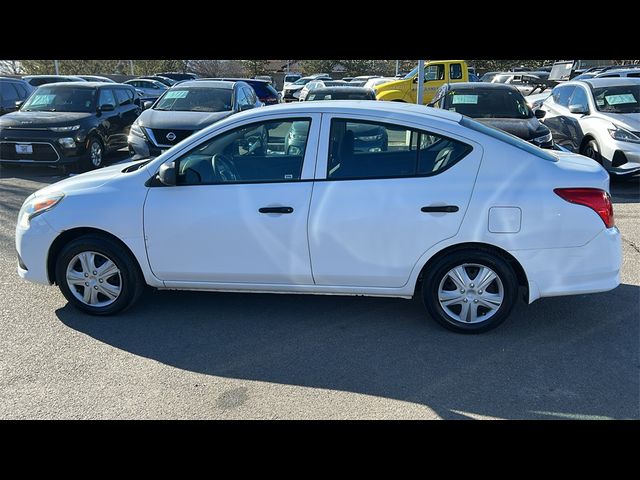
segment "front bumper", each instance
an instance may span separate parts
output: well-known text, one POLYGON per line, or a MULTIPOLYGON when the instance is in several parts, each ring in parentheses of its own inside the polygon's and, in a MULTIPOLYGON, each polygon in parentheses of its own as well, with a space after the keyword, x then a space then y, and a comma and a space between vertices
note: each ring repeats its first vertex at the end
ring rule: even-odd
POLYGON ((52 279, 49 279, 47 269, 47 261, 49 249, 58 234, 58 233, 51 228, 44 218, 45 214, 36 216, 31 220, 29 229, 24 230, 17 226, 15 236, 16 249, 22 265, 18 264, 17 269, 19 276, 24 279, 33 282, 48 285, 52 284, 52 279))
POLYGON ((600 147, 602 156, 611 163, 607 169, 611 175, 617 177, 632 176, 640 173, 640 144, 615 140, 608 135, 603 138, 597 140, 600 147), (615 159, 622 154, 627 163, 617 164, 615 159))
POLYGON ((509 252, 517 259, 524 269, 529 282, 529 304, 540 297, 547 297, 594 293, 612 290, 619 285, 622 256, 621 236, 617 226, 609 229, 604 229, 593 239, 585 245, 578 247, 529 250, 513 250, 509 252))
POLYGON ((1 130, 0 139, 0 163, 11 164, 56 165, 78 163, 86 154, 86 146, 87 138, 82 130, 75 132, 52 132, 46 129, 36 130, 6 128, 1 130), (60 144, 59 139, 71 137, 75 140, 75 147, 65 148, 60 144), (30 145, 33 153, 25 154, 16 152, 16 145, 30 145))
POLYGON ((136 159, 142 158, 155 157, 161 154, 162 152, 167 150, 169 148, 164 148, 162 149, 152 144, 148 139, 144 139, 140 137, 135 135, 129 134, 128 139, 128 146, 130 154, 136 159))

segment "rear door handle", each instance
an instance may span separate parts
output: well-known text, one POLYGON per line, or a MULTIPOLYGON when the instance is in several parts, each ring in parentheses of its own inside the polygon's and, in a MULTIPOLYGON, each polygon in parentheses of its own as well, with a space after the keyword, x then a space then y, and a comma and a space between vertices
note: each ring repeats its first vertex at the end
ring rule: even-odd
POLYGON ((285 214, 289 214, 293 212, 295 210, 291 207, 285 207, 265 207, 259 208, 259 212, 262 213, 272 213, 285 214))
POLYGON ((444 206, 426 206, 421 208, 421 211, 427 213, 453 213, 459 211, 459 207, 455 205, 446 205, 444 206))

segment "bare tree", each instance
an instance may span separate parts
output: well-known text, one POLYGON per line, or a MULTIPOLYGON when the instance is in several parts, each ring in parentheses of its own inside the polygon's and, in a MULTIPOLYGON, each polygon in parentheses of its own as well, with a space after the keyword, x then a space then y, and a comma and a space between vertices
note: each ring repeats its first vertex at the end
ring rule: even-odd
POLYGON ((23 73, 22 65, 21 65, 20 61, 14 60, 0 60, 0 73, 16 75, 23 73))

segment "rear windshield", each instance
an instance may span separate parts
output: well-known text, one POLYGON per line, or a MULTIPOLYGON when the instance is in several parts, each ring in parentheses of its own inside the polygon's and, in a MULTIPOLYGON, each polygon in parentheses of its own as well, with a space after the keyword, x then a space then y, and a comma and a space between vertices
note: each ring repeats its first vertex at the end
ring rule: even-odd
POLYGON ((495 88, 489 88, 485 89, 478 88, 474 89, 455 89, 448 92, 444 100, 443 108, 460 113, 473 118, 501 118, 528 119, 533 117, 534 115, 520 92, 509 89, 495 88))
POLYGON ((542 149, 513 135, 507 133, 499 129, 488 126, 463 115, 460 124, 464 126, 509 144, 526 152, 537 156, 548 161, 556 162, 559 159, 548 150, 542 149))
POLYGON ((256 94, 259 98, 270 97, 276 97, 277 93, 274 88, 267 83, 260 83, 256 82, 255 84, 252 84, 256 94))
POLYGON ((317 92, 311 91, 308 96, 306 100, 310 101, 327 100, 376 100, 375 95, 373 91, 369 92, 359 92, 339 91, 335 91, 317 92))

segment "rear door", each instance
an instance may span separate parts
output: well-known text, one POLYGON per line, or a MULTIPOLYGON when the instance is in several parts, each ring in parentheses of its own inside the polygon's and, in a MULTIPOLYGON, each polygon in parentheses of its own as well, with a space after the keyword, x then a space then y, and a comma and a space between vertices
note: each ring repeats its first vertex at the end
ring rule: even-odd
POLYGON ((127 138, 131 124, 134 122, 140 113, 140 107, 134 104, 134 97, 131 89, 125 88, 115 88, 114 90, 118 106, 117 109, 120 122, 119 123, 119 130, 115 139, 114 138, 114 143, 123 146, 127 146, 127 138))
POLYGON ((100 123, 106 143, 105 147, 111 149, 118 146, 118 137, 122 129, 122 122, 118 110, 118 104, 114 92, 112 88, 102 88, 99 90, 98 103, 101 110, 99 114, 100 116, 100 123), (113 110, 103 111, 102 108, 107 105, 113 106, 113 110))
POLYGON ((311 203, 309 222, 309 243, 315 283, 321 285, 399 288, 405 285, 415 264, 424 252, 439 242, 456 235, 466 211, 482 156, 482 147, 477 143, 434 127, 428 128, 408 123, 392 123, 355 115, 344 116, 324 114, 315 183, 311 203))

